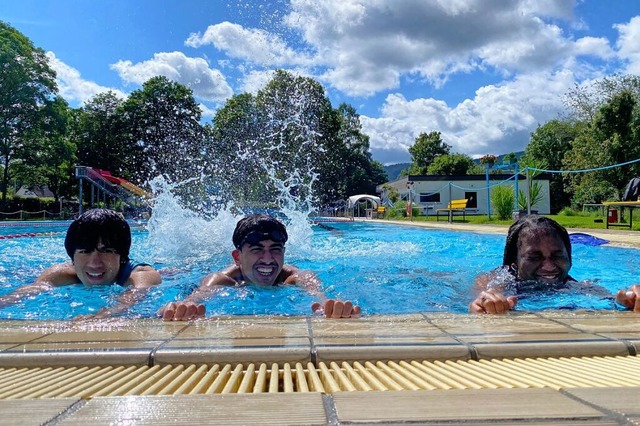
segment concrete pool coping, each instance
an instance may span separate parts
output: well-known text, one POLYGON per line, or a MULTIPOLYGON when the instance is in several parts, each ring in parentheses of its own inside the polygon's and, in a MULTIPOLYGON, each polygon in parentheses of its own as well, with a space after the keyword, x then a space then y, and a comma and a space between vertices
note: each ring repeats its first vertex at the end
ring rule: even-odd
MULTIPOLYGON (((616 311, 549 311, 541 312, 513 312, 502 317, 430 312, 407 315, 370 315, 357 320, 327 320, 316 317, 224 317, 185 322, 163 322, 157 319, 84 321, 0 321, 0 416, 14 424, 344 424, 515 424, 640 424, 640 314, 616 311), (257 391, 255 386, 262 374, 265 386, 257 391)), ((506 234, 506 226, 405 222, 399 224, 506 234)), ((571 230, 609 239, 615 245, 638 247, 632 232, 618 231, 571 230)))
POLYGON ((188 322, 164 322, 160 320, 44 321, 0 321, 0 415, 25 424, 110 424, 121 422, 134 424, 203 423, 244 424, 315 424, 472 422, 476 424, 538 422, 549 424, 626 424, 640 421, 640 356, 640 315, 630 312, 551 311, 531 313, 515 312, 501 317, 443 313, 366 316, 357 320, 328 320, 316 317, 238 317, 210 318, 188 322), (264 387, 255 390, 261 374, 264 387))

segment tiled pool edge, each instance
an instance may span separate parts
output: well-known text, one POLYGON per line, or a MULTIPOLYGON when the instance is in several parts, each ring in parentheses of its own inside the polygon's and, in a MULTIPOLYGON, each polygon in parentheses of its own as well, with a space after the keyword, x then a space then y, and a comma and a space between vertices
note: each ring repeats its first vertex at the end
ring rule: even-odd
MULTIPOLYGON (((311 317, 246 317, 212 318, 186 323, 165 323, 159 320, 107 321, 79 323, 63 322, 0 321, 0 369, 11 363, 43 367, 82 365, 166 365, 170 362, 242 362, 257 361, 332 363, 344 364, 341 355, 368 362, 384 358, 437 358, 447 363, 460 359, 484 359, 516 353, 524 357, 599 355, 623 354, 631 357, 640 347, 640 315, 627 312, 559 312, 514 313, 504 316, 484 316, 430 313, 392 316, 371 316, 356 320, 337 321, 311 317)), ((628 424, 640 421, 640 387, 601 387, 594 388, 469 389, 368 392, 224 394, 204 395, 160 395, 102 396, 91 398, 0 399, 0 416, 24 424, 109 424, 117 422, 165 424, 170 423, 278 424, 429 423, 471 422, 479 424, 543 422, 547 424, 628 424)))
POLYGON ((157 365, 181 363, 302 362, 376 360, 466 360, 523 357, 612 356, 637 355, 640 351, 640 314, 616 311, 551 311, 535 313, 513 313, 503 316, 484 316, 442 313, 367 316, 357 320, 330 320, 314 317, 239 317, 213 318, 183 323, 165 323, 159 320, 115 320, 78 323, 62 322, 0 321, 0 367, 19 367, 81 365, 157 365))

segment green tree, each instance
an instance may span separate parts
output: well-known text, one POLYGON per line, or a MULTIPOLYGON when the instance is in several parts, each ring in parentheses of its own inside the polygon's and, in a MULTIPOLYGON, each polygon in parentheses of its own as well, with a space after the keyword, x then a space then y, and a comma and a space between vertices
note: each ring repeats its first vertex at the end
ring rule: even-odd
POLYGON ((84 107, 78 111, 78 123, 74 133, 78 149, 77 154, 79 164, 86 166, 110 171, 115 175, 129 180, 133 179, 138 167, 129 158, 134 157, 141 148, 128 137, 127 127, 121 109, 124 102, 112 90, 97 95, 85 103, 84 107))
POLYGON ((73 178, 76 146, 70 139, 70 128, 73 122, 73 114, 65 100, 59 96, 50 101, 48 99, 40 109, 40 123, 29 132, 29 143, 24 145, 25 151, 21 156, 24 160, 19 173, 23 182, 33 185, 39 185, 46 184, 54 195, 56 202, 61 195, 71 196, 73 178))
POLYGON ((38 126, 41 121, 41 106, 57 94, 57 87, 55 81, 55 73, 50 67, 46 56, 43 50, 35 47, 29 39, 8 24, 0 21, 0 166, 2 170, 2 177, 0 181, 0 190, 2 194, 2 200, 0 205, 5 206, 8 186, 13 174, 16 165, 24 163, 25 147, 28 143, 27 136, 34 133, 34 127, 38 126))
POLYGON ((441 133, 437 131, 433 131, 429 133, 421 133, 416 139, 413 146, 411 146, 408 150, 412 157, 412 163, 409 174, 423 174, 427 173, 427 169, 439 155, 445 155, 450 153, 451 146, 443 142, 441 137, 441 133))
POLYGON ((200 124, 201 112, 190 89, 163 76, 152 78, 143 84, 142 89, 133 92, 121 107, 123 121, 126 125, 127 147, 138 147, 135 151, 127 153, 127 159, 137 165, 135 178, 139 183, 162 174, 171 182, 179 182, 191 177, 198 176, 203 172, 201 149, 203 145, 203 130, 200 124))
POLYGON ((595 117, 598 111, 602 105, 607 103, 616 96, 623 92, 630 92, 637 100, 640 96, 640 75, 633 75, 615 74, 610 76, 581 85, 576 84, 573 89, 565 94, 563 101, 569 112, 570 116, 580 121, 591 122, 595 117))
POLYGON ((427 168, 427 174, 432 175, 456 175, 479 174, 483 174, 483 169, 474 162, 472 158, 464 154, 447 154, 438 156, 427 168))
MULTIPOLYGON (((585 126, 583 122, 556 120, 552 120, 537 128, 531 135, 530 141, 526 148, 524 157, 521 160, 520 164, 523 168, 526 164, 545 164, 549 170, 562 170, 564 157, 571 150, 574 139, 584 130, 585 126)), ((556 212, 569 205, 570 198, 565 188, 565 181, 562 174, 557 173, 550 176, 551 210, 556 212)))
MULTIPOLYGON (((582 132, 573 142, 571 150, 566 154, 564 164, 566 169, 581 170, 609 166, 622 163, 640 158, 640 142, 638 128, 640 124, 640 116, 636 99, 633 93, 629 91, 625 91, 616 95, 608 102, 600 107, 594 118, 586 130, 582 132)), ((607 201, 604 197, 619 198, 626 185, 630 179, 640 174, 640 165, 633 164, 625 167, 608 168, 598 171, 567 175, 567 179, 574 196, 573 202, 575 207, 579 207, 579 203, 607 201), (575 194, 594 194, 595 199, 576 198, 575 194), (593 192, 592 188, 602 188, 597 194, 593 192), (611 193, 612 188, 616 190, 616 194, 611 193)))

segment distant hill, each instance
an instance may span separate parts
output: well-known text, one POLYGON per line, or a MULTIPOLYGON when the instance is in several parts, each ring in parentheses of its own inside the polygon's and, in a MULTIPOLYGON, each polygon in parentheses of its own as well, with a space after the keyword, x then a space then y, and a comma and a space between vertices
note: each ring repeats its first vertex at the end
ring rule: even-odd
POLYGON ((388 180, 389 182, 394 181, 400 176, 401 171, 409 168, 411 164, 412 163, 396 163, 398 164, 393 164, 385 166, 384 165, 384 169, 387 174, 388 180))

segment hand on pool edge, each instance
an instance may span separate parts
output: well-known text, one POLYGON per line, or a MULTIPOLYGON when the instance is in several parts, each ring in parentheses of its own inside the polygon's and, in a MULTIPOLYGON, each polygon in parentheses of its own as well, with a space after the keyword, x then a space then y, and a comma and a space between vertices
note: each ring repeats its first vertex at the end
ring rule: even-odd
POLYGON ((361 314, 361 309, 358 305, 354 306, 350 301, 344 301, 333 299, 328 299, 323 305, 317 301, 312 304, 312 312, 324 315, 325 318, 337 319, 346 318, 354 318, 352 319, 360 318, 361 314))
POLYGON ((187 321, 193 319, 204 317, 206 310, 205 306, 202 304, 195 304, 191 302, 177 301, 179 302, 170 302, 162 308, 160 308, 155 314, 161 317, 163 321, 187 321))
POLYGON ((517 297, 511 296, 506 297, 500 292, 493 290, 487 290, 480 293, 476 299, 469 304, 469 313, 484 314, 505 314, 514 309, 517 303, 517 297))
POLYGON ((617 292, 616 298, 616 302, 628 309, 636 312, 640 313, 640 285, 632 285, 629 289, 625 290, 621 290, 617 292))

